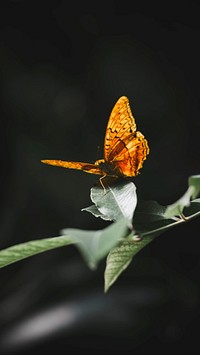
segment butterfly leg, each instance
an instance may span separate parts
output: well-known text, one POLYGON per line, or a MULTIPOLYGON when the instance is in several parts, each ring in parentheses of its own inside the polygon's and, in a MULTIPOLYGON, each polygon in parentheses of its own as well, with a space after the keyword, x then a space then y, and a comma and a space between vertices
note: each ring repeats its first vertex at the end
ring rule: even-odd
POLYGON ((106 189, 102 181, 107 175, 108 174, 104 174, 99 180, 101 185, 104 190, 104 195, 106 193, 106 189))

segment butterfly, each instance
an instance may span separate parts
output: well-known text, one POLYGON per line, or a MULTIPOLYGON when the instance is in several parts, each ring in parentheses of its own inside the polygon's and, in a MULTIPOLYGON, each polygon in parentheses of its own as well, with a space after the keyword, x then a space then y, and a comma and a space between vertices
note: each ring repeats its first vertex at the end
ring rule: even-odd
POLYGON ((57 160, 41 160, 42 163, 65 168, 72 169, 81 170, 88 173, 102 175, 100 182, 103 188, 105 189, 103 184, 102 179, 108 176, 117 178, 124 177, 133 177, 137 175, 142 167, 144 161, 149 153, 149 148, 148 143, 143 134, 136 130, 136 125, 135 120, 132 114, 128 98, 126 96, 122 96, 117 101, 113 108, 109 118, 106 130, 104 142, 104 159, 97 160, 95 163, 78 162, 57 160))

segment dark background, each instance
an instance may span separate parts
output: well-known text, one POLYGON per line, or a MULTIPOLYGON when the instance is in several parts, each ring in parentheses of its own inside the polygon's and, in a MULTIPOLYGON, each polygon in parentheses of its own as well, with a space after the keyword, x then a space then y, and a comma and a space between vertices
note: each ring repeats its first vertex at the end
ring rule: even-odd
MULTIPOLYGON (((187 187, 187 180, 190 175, 199 174, 200 130, 199 84, 200 80, 200 40, 199 1, 182 1, 179 6, 165 2, 155 3, 115 1, 100 2, 36 1, 8 0, 0 8, 0 74, 1 82, 0 105, 0 157, 1 161, 0 228, 0 247, 4 248, 15 244, 45 237, 58 236, 62 228, 100 229, 107 224, 80 209, 90 205, 89 188, 98 181, 98 176, 42 165, 39 159, 60 159, 91 162, 103 157, 102 151, 106 124, 113 105, 122 94, 128 96, 138 127, 148 139, 151 151, 139 176, 134 180, 140 198, 157 200, 161 204, 172 203, 184 193, 187 187)), ((25 260, 1 270, 0 315, 0 354, 30 354, 43 352, 104 351, 141 353, 148 351, 165 354, 172 351, 184 354, 199 354, 200 270, 198 218, 167 232, 139 253, 128 268, 106 295, 103 292, 103 276, 105 261, 101 262, 97 270, 93 272, 87 268, 77 250, 72 246, 44 253, 25 260)))

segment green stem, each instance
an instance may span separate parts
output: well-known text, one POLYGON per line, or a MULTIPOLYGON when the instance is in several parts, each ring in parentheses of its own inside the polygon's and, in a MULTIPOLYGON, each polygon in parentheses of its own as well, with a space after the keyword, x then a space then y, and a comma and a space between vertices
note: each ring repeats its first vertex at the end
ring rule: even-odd
POLYGON ((199 216, 200 216, 200 211, 197 212, 190 216, 186 217, 188 221, 189 220, 195 218, 199 216))
POLYGON ((190 216, 186 217, 184 215, 184 219, 181 214, 181 216, 178 220, 173 223, 169 224, 169 225, 158 228, 148 232, 142 233, 142 235, 143 237, 149 235, 153 234, 157 232, 165 230, 171 228, 176 225, 182 223, 187 222, 192 219, 197 217, 200 216, 200 211, 197 212, 190 216))

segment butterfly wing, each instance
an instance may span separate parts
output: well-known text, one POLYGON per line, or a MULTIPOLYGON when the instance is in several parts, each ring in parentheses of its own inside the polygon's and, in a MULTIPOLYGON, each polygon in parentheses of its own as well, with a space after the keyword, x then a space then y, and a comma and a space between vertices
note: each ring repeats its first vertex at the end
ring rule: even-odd
POLYGON ((141 168, 146 157, 149 152, 148 144, 142 133, 136 131, 136 125, 135 120, 132 114, 128 98, 124 96, 121 96, 115 105, 111 113, 106 130, 104 145, 104 156, 106 162, 113 166, 115 173, 119 175, 130 176, 136 176, 141 168))
POLYGON ((56 166, 70 169, 81 170, 85 172, 93 174, 104 175, 104 173, 99 167, 94 164, 81 162, 64 161, 60 160, 41 160, 41 162, 46 164, 56 166))
POLYGON ((135 120, 131 112, 128 98, 122 95, 116 103, 110 115, 106 130, 105 138, 104 143, 104 156, 106 161, 111 161, 117 155, 120 150, 120 145, 117 150, 116 148, 121 142, 121 146, 123 146, 123 140, 127 138, 129 135, 134 136, 136 131, 136 127, 135 120))
POLYGON ((138 131, 137 131, 134 137, 130 140, 130 136, 124 142, 125 145, 120 152, 112 161, 112 163, 114 170, 119 172, 121 174, 128 177, 136 176, 139 172, 143 165, 144 160, 145 160, 148 153, 149 153, 149 149, 147 141, 144 137, 143 134, 138 131))

